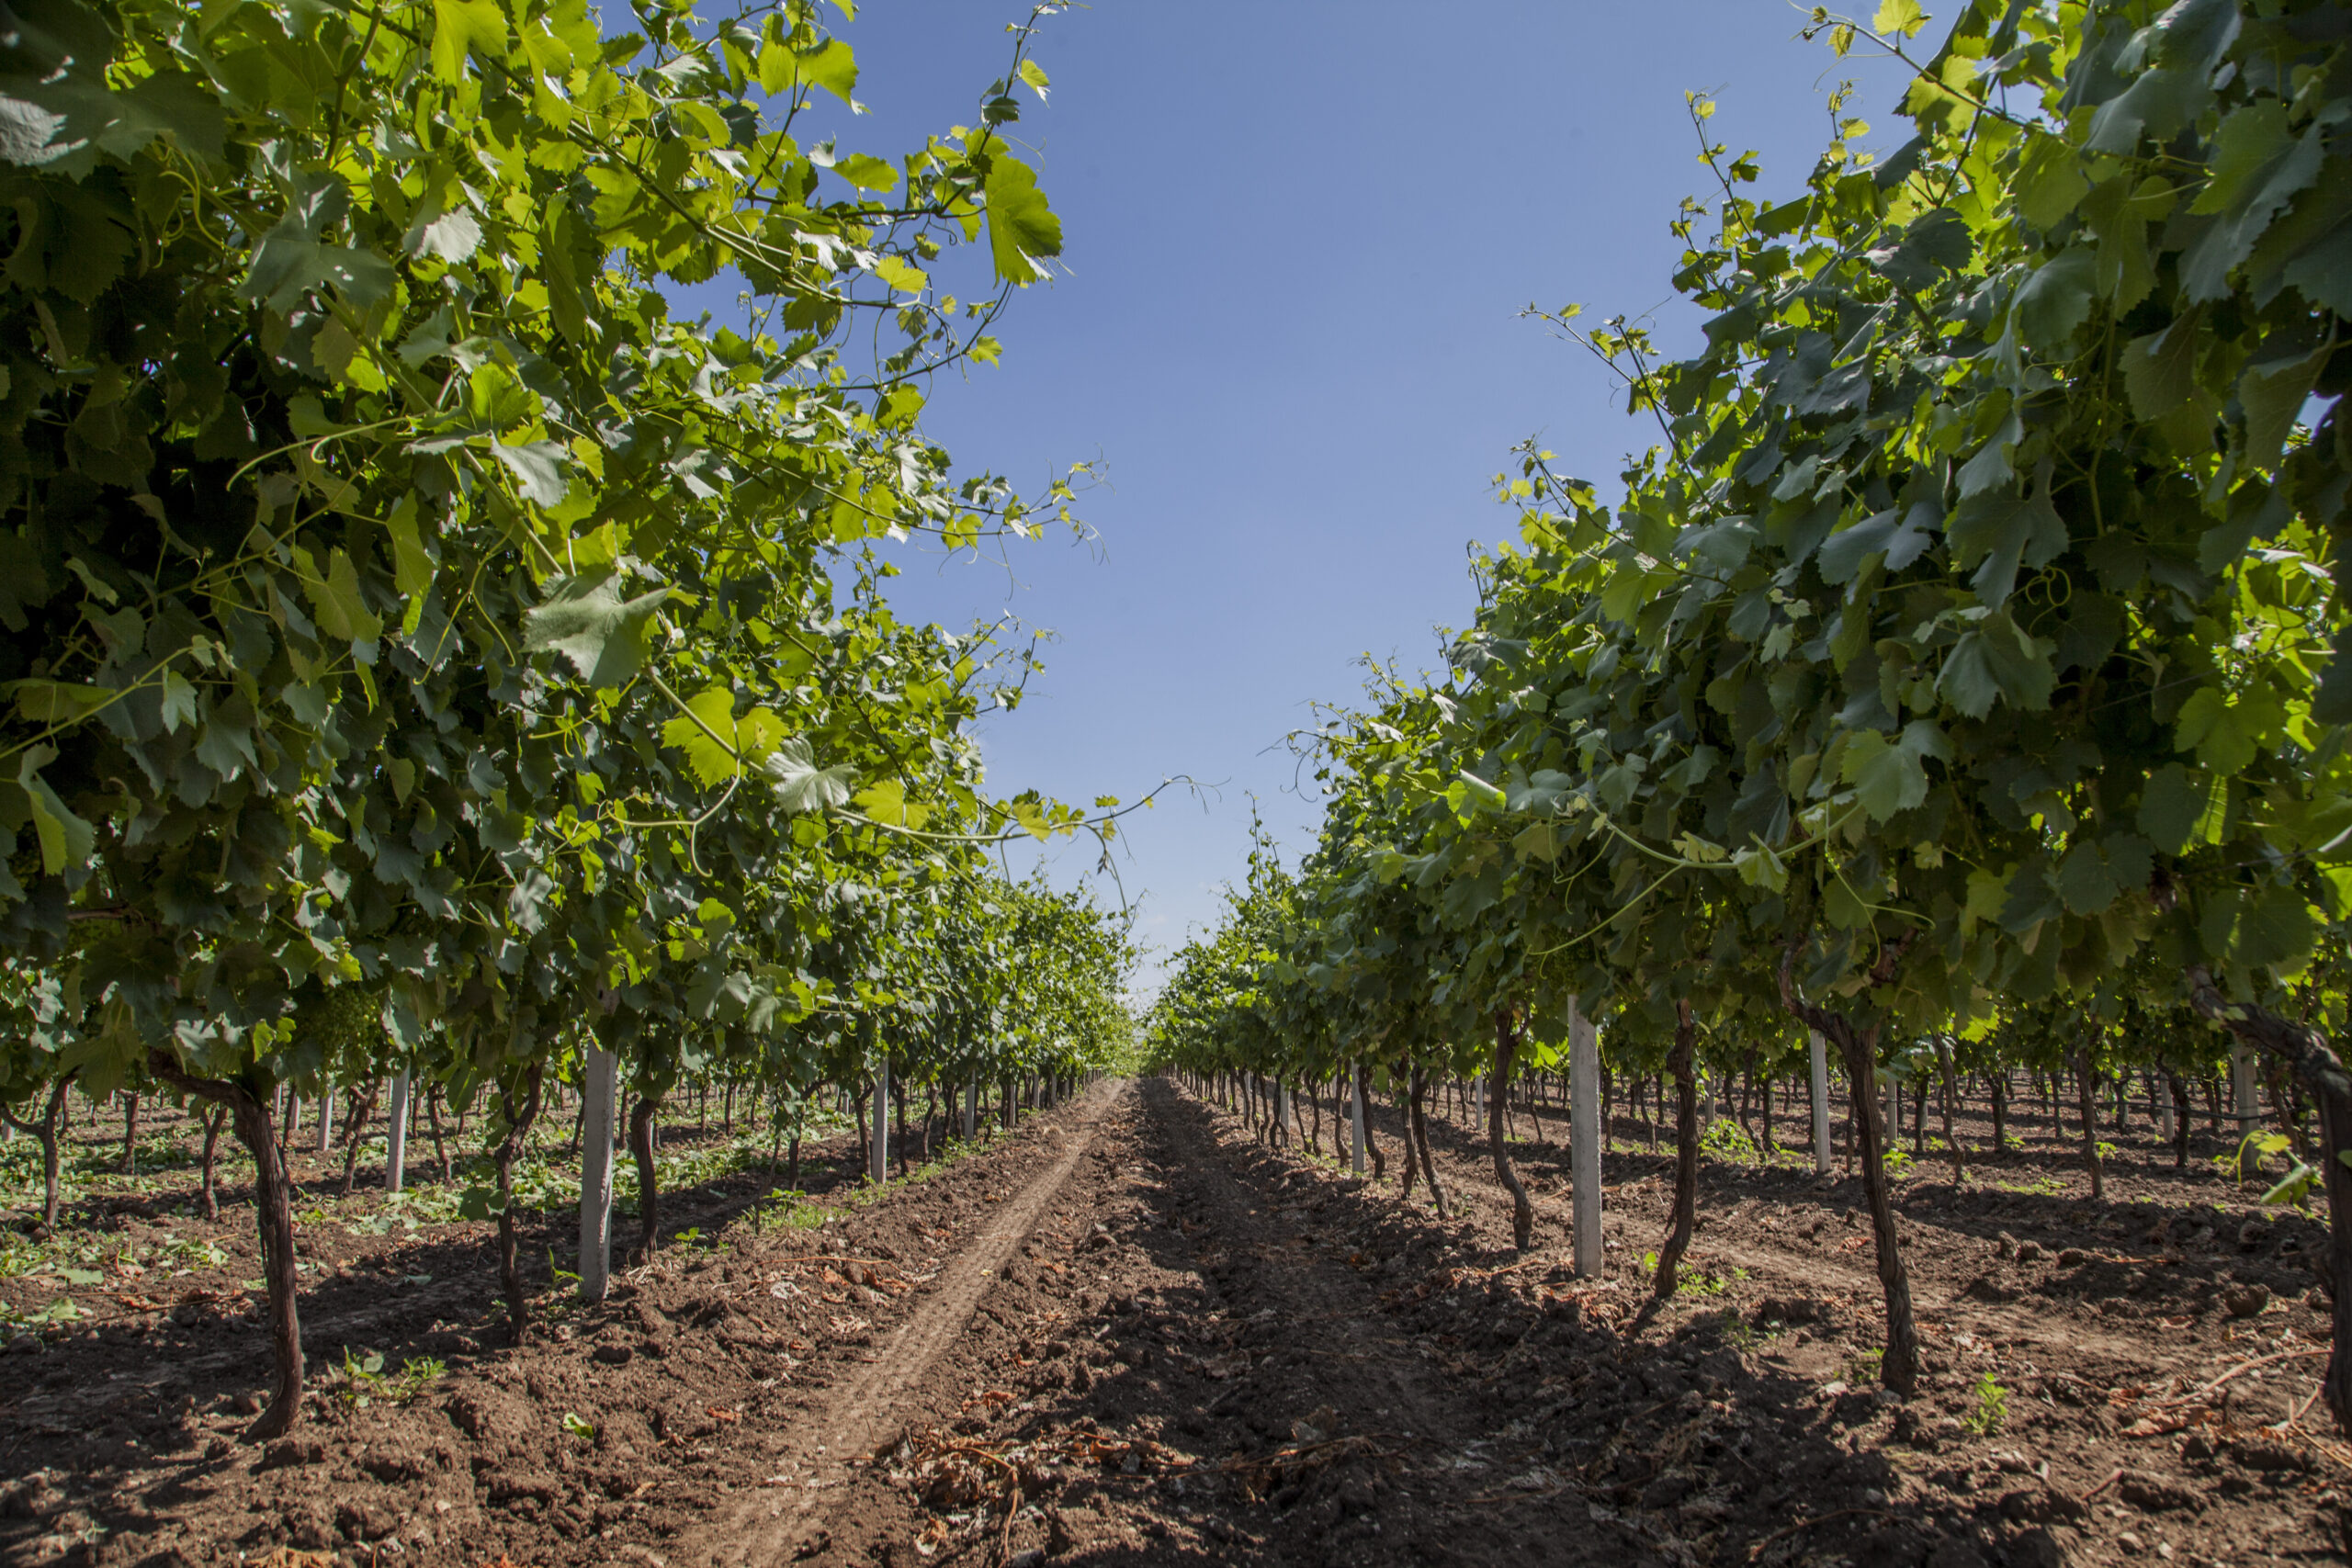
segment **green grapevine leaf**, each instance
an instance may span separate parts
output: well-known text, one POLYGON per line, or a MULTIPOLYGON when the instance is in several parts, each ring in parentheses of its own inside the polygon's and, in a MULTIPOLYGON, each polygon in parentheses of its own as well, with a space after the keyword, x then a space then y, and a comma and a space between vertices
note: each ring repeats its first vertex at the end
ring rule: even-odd
POLYGON ((830 92, 847 104, 854 105, 854 93, 858 77, 858 68, 852 47, 839 39, 832 39, 813 49, 798 53, 796 58, 796 69, 799 80, 830 92))
POLYGON ((74 870, 85 875, 96 842, 94 827, 72 811, 39 773, 59 756, 55 749, 45 745, 30 747, 22 755, 17 781, 30 799, 32 817, 41 851, 44 874, 57 875, 74 870))
POLYGON ((503 62, 507 54, 508 27, 506 16, 496 0, 432 0, 435 21, 432 41, 432 64, 437 75, 451 83, 462 81, 469 53, 493 64, 503 62))
POLYGON ((549 581, 546 600, 525 614, 526 648, 533 651, 550 650, 560 653, 591 685, 609 689, 626 684, 642 667, 646 653, 648 622, 669 591, 662 587, 624 601, 616 591, 617 575, 555 578, 549 581))
POLYGON ((1872 820, 1883 820, 1923 803, 1929 784, 1924 765, 1925 760, 1949 761, 1952 753, 1947 737, 1930 719, 1914 720, 1894 739, 1867 729, 1852 735, 1841 764, 1842 780, 1856 786, 1856 796, 1872 820))
POLYGON ((1046 276, 1042 260, 1060 254, 1063 237, 1059 220, 1050 209, 1031 169, 1001 152, 993 152, 986 183, 988 232, 997 277, 1022 286, 1046 276))

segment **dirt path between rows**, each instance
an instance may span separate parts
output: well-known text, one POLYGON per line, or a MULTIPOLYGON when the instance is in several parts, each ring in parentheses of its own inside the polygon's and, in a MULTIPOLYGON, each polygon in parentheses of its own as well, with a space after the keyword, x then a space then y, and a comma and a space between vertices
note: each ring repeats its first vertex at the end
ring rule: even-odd
POLYGON ((1582 1531, 1560 1531, 1543 1512, 1495 1506, 1559 1482, 1540 1461, 1541 1439, 1500 1423, 1478 1368, 1396 1325, 1353 1235, 1363 1193, 1253 1144, 1227 1119, 1152 1078, 1115 1110, 1013 1269, 1000 1271, 961 1342, 907 1392, 904 1438, 869 1464, 850 1469, 820 1562, 897 1561, 910 1540, 930 1562, 1084 1562, 1412 1564, 1498 1562, 1577 1565, 1609 1560, 1582 1531))
POLYGON ((828 1504, 848 1476, 850 1464, 904 1425, 903 1407, 908 1392, 926 1379, 944 1354, 965 1334, 981 1298, 1065 1187, 1105 1117, 1128 1100, 1133 1086, 1121 1080, 1099 1086, 1081 1101, 1069 1125, 1058 1131, 1065 1151, 1002 1207, 969 1246, 942 1265, 924 1300, 845 1380, 830 1390, 822 1407, 791 1423, 783 1460, 769 1484, 784 1486, 797 1499, 780 1507, 763 1501, 714 1511, 716 1517, 678 1543, 686 1562, 768 1563, 791 1560, 825 1528, 828 1504))

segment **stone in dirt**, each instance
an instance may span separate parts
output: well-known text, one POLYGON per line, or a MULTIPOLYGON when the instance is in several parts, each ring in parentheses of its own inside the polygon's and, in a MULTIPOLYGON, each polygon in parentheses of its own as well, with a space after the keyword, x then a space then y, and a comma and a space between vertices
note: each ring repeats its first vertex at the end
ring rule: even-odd
POLYGON ((2138 1472, 2127 1472, 2118 1483, 2118 1495, 2126 1502, 2136 1507, 2154 1512, 2180 1510, 2199 1511, 2202 1507, 2202 1498, 2184 1488, 2138 1472))
POLYGON ((391 1536, 398 1529, 398 1517, 388 1508, 365 1501, 344 1501, 336 1508, 336 1523, 345 1537, 356 1542, 376 1542, 391 1536))
POLYGON ((322 1462, 325 1455, 324 1446, 320 1441, 289 1438, 268 1444, 255 1468, 257 1472, 322 1462))
POLYGON ((2227 1289, 2222 1295, 2222 1305, 2231 1317, 2240 1319, 2248 1319, 2260 1315, 2269 1303, 2270 1293, 2267 1286, 2256 1283, 2227 1289))
POLYGON ((2264 1472, 2306 1471, 2312 1468, 2312 1462, 2309 1455, 2283 1442, 2267 1438, 2247 1438, 2231 1444, 2231 1456, 2239 1463, 2248 1468, 2264 1472))
POLYGON ((1759 1302, 1753 1315, 1758 1325, 1774 1322, 1792 1326, 1816 1324, 1825 1316, 1822 1303, 1810 1298, 1772 1296, 1759 1302))

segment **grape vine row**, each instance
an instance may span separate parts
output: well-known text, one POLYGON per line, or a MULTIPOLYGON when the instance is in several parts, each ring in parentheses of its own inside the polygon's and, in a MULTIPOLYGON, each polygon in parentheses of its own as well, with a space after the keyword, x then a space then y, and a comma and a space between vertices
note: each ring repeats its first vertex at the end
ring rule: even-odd
MULTIPOLYGON (((2193 1077, 2234 1051, 2277 1065, 2316 1109, 2317 1138, 2273 1199, 2324 1194, 2340 1235, 2328 1264, 2337 1348, 2324 1386, 2338 1425, 2352 1429, 2352 1082, 2340 1055, 2352 896, 2352 623, 2345 600, 2352 443, 2339 398, 2352 372, 2352 161, 2337 130, 2352 100, 2334 13, 2299 5, 1968 4, 1932 51, 1917 0, 1886 0, 1869 25, 1816 9, 1808 27, 1840 56, 1873 50, 1908 66, 1909 141, 1881 160, 1838 92, 1837 138, 1790 199, 1758 198, 1759 161, 1714 140, 1711 103, 1690 106, 1713 194, 1683 204, 1677 289, 1707 313, 1702 351, 1669 360, 1638 322, 1534 311, 1617 376, 1658 440, 1627 466, 1615 503, 1530 442, 1496 485, 1519 536, 1476 563, 1479 612, 1433 678, 1378 677, 1366 703, 1305 739, 1330 794, 1319 842, 1294 872, 1261 849, 1222 927, 1185 950, 1148 1027, 1159 1060, 1197 1075, 1319 1081, 1366 1069, 1418 1103, 1430 1078, 1552 1065, 1590 1019, 1619 1073, 1666 1072, 1679 1087, 1679 1190, 1655 1288, 1670 1292, 1692 1222, 1695 1062, 1826 1055, 1864 1106, 1886 1077, 2064 1065, 2086 1087, 2120 1066, 2193 1077)), ((1908 1393, 1918 1355, 1879 1116, 1856 1124, 1887 1314, 1883 1382, 1908 1393)), ((1498 1096, 1492 1146, 1527 1245, 1529 1211, 1505 1153, 1498 1096)))
POLYGON ((1018 702, 1028 650, 894 617, 878 544, 919 535, 953 551, 996 547, 1073 521, 1069 480, 1030 498, 988 473, 960 477, 918 427, 929 373, 997 356, 996 316, 1059 253, 1060 221, 1006 139, 1025 92, 1045 95, 1031 16, 975 118, 894 161, 845 148, 831 127, 854 107, 858 61, 809 0, 749 4, 718 18, 645 0, 626 34, 579 0, 388 0, 364 6, 61 0, 12 15, 0 44, 0 696, 1 1100, 43 1128, 69 1083, 96 1097, 142 1085, 213 1106, 254 1157, 277 1361, 276 1393, 252 1436, 276 1437, 300 1412, 303 1372, 291 1218, 274 1117, 281 1087, 309 1097, 386 1079, 481 1102, 514 1331, 526 1330, 513 1216, 513 1165, 556 1079, 625 1075, 651 1217, 649 1119, 682 1079, 752 1076, 788 1100, 888 1071, 948 1083, 1085 1070, 1121 1047, 1129 941, 1119 918, 992 868, 989 850, 1009 836, 1112 835, 1122 808, 987 794, 970 721, 1018 702), (749 310, 736 325, 673 318, 666 289, 740 277, 749 310), (985 243, 982 297, 958 301, 929 272, 958 244, 985 243))

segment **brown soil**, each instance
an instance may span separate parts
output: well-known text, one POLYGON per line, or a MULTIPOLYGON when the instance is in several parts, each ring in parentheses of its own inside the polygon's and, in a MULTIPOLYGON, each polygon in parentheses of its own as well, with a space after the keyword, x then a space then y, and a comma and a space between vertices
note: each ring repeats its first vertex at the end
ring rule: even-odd
MULTIPOLYGON (((1895 1403, 1868 1381, 1881 1304, 1855 1182, 1709 1161, 1683 1295, 1648 1314, 1639 1259, 1663 1231, 1667 1155, 1610 1155, 1607 1277, 1578 1283, 1566 1270, 1566 1172, 1557 1146, 1519 1145, 1539 1209, 1535 1250, 1518 1258, 1483 1145, 1443 1119, 1430 1124, 1456 1220, 1252 1138, 1230 1115, 1154 1080, 1105 1087, 929 1177, 842 1206, 821 1229, 751 1231, 743 1191, 687 1194, 666 1215, 720 1241, 711 1256, 668 1255, 592 1309, 544 1295, 550 1325, 524 1349, 501 1348, 484 1227, 372 1237, 311 1225, 304 1326, 317 1367, 351 1347, 446 1359, 448 1370, 409 1401, 329 1377, 293 1438, 256 1452, 234 1441, 266 1344, 234 1277, 253 1270, 250 1240, 214 1280, 112 1278, 83 1299, 116 1302, 109 1324, 0 1361, 0 1556, 155 1565, 260 1559, 445 1564, 1107 1562, 2008 1564, 2340 1561, 2352 1452, 2305 1410, 2328 1325, 2307 1301, 2319 1224, 2253 1208, 2201 1165, 2187 1178, 2128 1135, 2096 1205, 2058 1148, 2005 1156, 1954 1193, 1939 1163, 1905 1184, 1900 1207, 1930 1368, 1917 1398, 1895 1403), (1986 1374, 2007 1391, 2006 1417, 1984 1436, 1968 1429, 1986 1374)), ((1374 1118, 1396 1169, 1396 1117, 1374 1118)))

